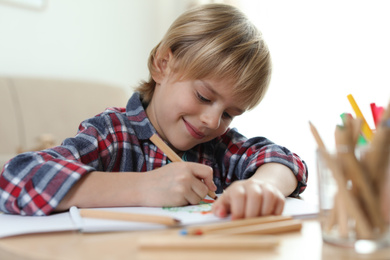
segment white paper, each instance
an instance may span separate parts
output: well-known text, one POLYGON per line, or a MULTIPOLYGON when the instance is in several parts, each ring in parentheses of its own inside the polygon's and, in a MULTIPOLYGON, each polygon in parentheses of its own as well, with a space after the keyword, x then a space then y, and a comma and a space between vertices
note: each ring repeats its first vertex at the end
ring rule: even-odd
POLYGON ((318 215, 319 211, 319 206, 317 205, 301 199, 299 199, 288 197, 286 200, 285 206, 282 215, 288 216, 292 216, 295 218, 300 218, 298 219, 315 217, 318 215))
MULTIPOLYGON (((186 226, 200 224, 228 221, 230 218, 221 219, 215 216, 211 213, 211 204, 202 204, 198 205, 195 205, 179 207, 169 207, 165 208, 157 207, 130 207, 108 208, 99 208, 99 210, 105 210, 118 212, 131 213, 145 214, 165 216, 170 216, 180 221, 180 226, 186 226)), ((163 229, 167 227, 160 224, 155 224, 138 222, 118 221, 104 220, 89 218, 82 218, 83 223, 81 232, 92 232, 115 231, 125 231, 146 230, 163 229)))
POLYGON ((0 214, 0 238, 3 237, 18 235, 32 233, 40 233, 58 231, 67 231, 76 230, 68 212, 63 213, 55 214, 48 216, 36 217, 4 214, 0 214))
MULTIPOLYGON (((115 221, 94 219, 90 218, 81 218, 76 207, 68 212, 39 217, 0 214, 0 238, 10 236, 33 233, 37 233, 79 230, 83 232, 127 231, 163 229, 167 227, 163 225, 137 222, 115 221)), ((106 208, 103 210, 133 213, 150 214, 171 216, 181 221, 181 226, 186 226, 226 221, 230 218, 221 219, 208 212, 211 208, 210 203, 190 206, 165 208, 155 207, 134 207, 106 208)), ((284 210, 282 215, 288 215, 298 218, 311 217, 318 214, 318 206, 299 199, 287 198, 284 210)))

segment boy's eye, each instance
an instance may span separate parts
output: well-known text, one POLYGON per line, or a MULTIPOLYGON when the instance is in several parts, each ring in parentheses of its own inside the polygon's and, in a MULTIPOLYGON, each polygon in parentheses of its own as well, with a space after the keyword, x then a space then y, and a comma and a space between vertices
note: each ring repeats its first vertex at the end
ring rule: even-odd
POLYGON ((232 117, 229 113, 225 112, 223 113, 223 117, 228 119, 232 119, 232 117))
POLYGON ((210 100, 204 97, 198 92, 197 91, 197 96, 199 100, 203 102, 208 103, 210 102, 210 100))

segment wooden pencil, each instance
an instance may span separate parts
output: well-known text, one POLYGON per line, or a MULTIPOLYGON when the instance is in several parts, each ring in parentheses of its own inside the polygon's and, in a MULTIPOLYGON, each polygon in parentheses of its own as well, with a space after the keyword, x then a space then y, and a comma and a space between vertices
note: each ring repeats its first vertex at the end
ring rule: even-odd
POLYGON ((364 136, 368 141, 371 141, 373 137, 373 133, 366 120, 363 115, 352 94, 349 94, 347 97, 355 113, 357 118, 359 118, 363 121, 362 123, 362 127, 361 129, 364 136))
POLYGON ((201 234, 207 235, 211 234, 226 235, 255 235, 264 234, 262 235, 271 234, 276 234, 296 231, 300 231, 302 227, 302 223, 301 220, 296 220, 292 219, 294 220, 289 220, 273 222, 254 225, 250 225, 246 226, 229 228, 216 230, 208 230, 201 234))
MULTIPOLYGON (((183 160, 163 141, 157 134, 153 134, 150 138, 150 139, 157 147, 163 151, 172 162, 180 162, 183 160)), ((218 198, 217 197, 215 193, 215 192, 209 190, 208 195, 210 197, 214 199, 218 198)))
POLYGON ((373 180, 374 184, 382 189, 386 176, 386 170, 389 166, 390 150, 390 102, 383 113, 383 114, 372 141, 370 149, 367 150, 362 159, 362 162, 369 172, 373 180))
POLYGON ((81 217, 90 218, 110 220, 128 221, 133 222, 143 222, 156 224, 160 224, 168 226, 175 226, 181 223, 180 221, 174 218, 167 216, 162 216, 146 214, 127 213, 121 212, 116 212, 107 210, 85 209, 79 209, 81 217))
POLYGON ((263 217, 258 217, 245 219, 235 220, 227 222, 221 223, 212 224, 200 226, 195 226, 189 227, 184 230, 183 230, 182 234, 195 235, 197 235, 216 231, 221 230, 232 228, 241 227, 260 224, 275 222, 284 221, 294 219, 290 216, 261 216, 263 217))
POLYGON ((338 229, 340 236, 344 238, 348 238, 348 215, 345 209, 346 205, 345 204, 345 200, 341 198, 339 191, 335 194, 334 207, 335 209, 338 226, 338 229))
POLYGON ((279 239, 273 236, 227 236, 189 236, 185 237, 181 236, 165 235, 155 235, 151 236, 142 236, 137 241, 137 248, 140 250, 151 250, 156 249, 169 250, 180 249, 213 250, 231 250, 244 249, 248 250, 263 249, 271 249, 275 247, 279 244, 279 239))
POLYGON ((164 142, 157 134, 153 134, 150 138, 150 139, 157 147, 163 151, 172 162, 180 162, 183 160, 164 142))
POLYGON ((326 149, 325 145, 320 136, 315 126, 309 121, 309 123, 310 129, 315 140, 319 149, 321 149, 326 150, 326 149))
POLYGON ((376 192, 372 184, 370 176, 366 174, 355 155, 355 147, 352 139, 354 130, 352 127, 353 124, 351 120, 342 128, 336 128, 335 134, 335 138, 338 151, 337 153, 340 161, 342 162, 342 168, 345 175, 353 184, 354 196, 360 200, 362 207, 366 209, 367 215, 369 220, 373 226, 379 227, 383 229, 385 224, 380 213, 380 206, 376 196, 376 192))
MULTIPOLYGON (((372 238, 372 227, 369 222, 360 206, 359 201, 348 191, 346 186, 347 180, 343 173, 341 166, 336 159, 331 156, 326 149, 325 146, 314 125, 310 123, 310 129, 317 143, 319 156, 320 156, 324 159, 325 163, 330 170, 337 184, 339 191, 338 199, 344 200, 345 201, 344 205, 346 206, 345 210, 346 210, 348 216, 352 216, 356 221, 356 228, 359 238, 372 238)), ((337 207, 334 206, 332 210, 334 214, 338 215, 337 211, 337 207)), ((328 230, 332 227, 334 223, 329 223, 328 230)), ((340 225, 344 225, 346 223, 336 223, 340 225)), ((345 227, 340 227, 343 229, 345 227)))
POLYGON ((331 172, 337 184, 338 190, 340 194, 339 198, 345 201, 346 210, 348 215, 353 217, 356 222, 356 228, 359 238, 372 238, 372 227, 370 223, 365 215, 363 210, 360 205, 359 201, 347 188, 347 181, 346 177, 343 172, 340 164, 325 151, 322 151, 322 156, 326 161, 331 172))
POLYGON ((326 151, 325 146, 314 126, 310 122, 310 128, 317 143, 318 147, 319 156, 323 158, 327 166, 330 170, 337 183, 338 188, 331 216, 326 221, 325 230, 330 231, 334 225, 338 225, 339 236, 346 238, 349 236, 347 228, 349 223, 355 223, 356 237, 360 239, 373 239, 378 233, 381 234, 386 231, 386 222, 381 212, 380 197, 383 191, 387 170, 389 166, 390 152, 390 102, 383 114, 382 121, 384 123, 379 123, 375 134, 373 134, 351 94, 347 96, 356 114, 357 120, 350 117, 343 118, 344 126, 336 128, 335 135, 337 153, 337 157, 333 156, 326 151), (363 150, 357 150, 360 154, 355 154, 356 146, 360 131, 370 141, 370 145, 363 147, 363 150))

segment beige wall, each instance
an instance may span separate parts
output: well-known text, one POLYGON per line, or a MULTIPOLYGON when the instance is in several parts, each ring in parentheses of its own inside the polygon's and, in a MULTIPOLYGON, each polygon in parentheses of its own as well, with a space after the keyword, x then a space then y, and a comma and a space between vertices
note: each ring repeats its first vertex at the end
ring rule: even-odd
POLYGON ((2 136, 0 143, 0 169, 4 162, 16 153, 17 148, 29 149, 35 146, 39 134, 52 133, 59 143, 65 138, 73 135, 81 121, 102 111, 108 106, 123 106, 130 95, 132 89, 139 81, 148 77, 147 60, 150 51, 159 41, 173 20, 188 7, 189 0, 47 0, 47 5, 42 11, 10 5, 4 0, 0 0, 0 132, 2 136), (126 90, 124 94, 115 90, 107 94, 107 86, 116 86, 126 90), (85 96, 74 94, 80 91, 85 96), (67 106, 71 99, 74 105, 67 106), (94 96, 87 94, 95 90, 94 96), (29 79, 38 78, 37 82, 29 79), (15 79, 11 83, 8 79, 15 79))
POLYGON ((112 83, 128 89, 136 84, 148 75, 146 63, 149 52, 158 42, 172 21, 188 6, 188 0, 49 0, 46 8, 40 11, 16 7, 0 1, 0 76, 11 75, 54 77, 91 80, 112 83))
POLYGON ((124 89, 113 85, 103 84, 99 82, 93 82, 57 79, 37 78, 10 77, 0 78, 0 170, 5 162, 21 151, 40 150, 59 144, 67 137, 73 137, 76 133, 80 123, 84 120, 102 112, 108 107, 125 107, 128 99, 128 95, 124 89), (41 142, 44 136, 47 141, 49 137, 49 142, 41 142))

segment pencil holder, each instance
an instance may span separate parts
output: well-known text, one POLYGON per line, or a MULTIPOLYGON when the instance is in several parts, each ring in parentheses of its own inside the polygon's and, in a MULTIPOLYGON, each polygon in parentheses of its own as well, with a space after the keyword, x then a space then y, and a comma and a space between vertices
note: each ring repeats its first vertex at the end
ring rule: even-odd
MULTIPOLYGON (((388 157, 381 161, 372 158, 378 155, 378 151, 369 146, 350 149, 348 146, 340 146, 333 152, 328 152, 324 150, 318 149, 316 153, 319 190, 320 217, 323 241, 335 245, 354 248, 356 252, 365 254, 374 252, 382 248, 389 246, 390 242, 389 224, 390 206, 390 199, 389 195, 390 183, 389 178, 390 170, 388 157), (384 161, 386 165, 380 165, 384 161)), ((390 149, 388 146, 383 149, 390 149)))

